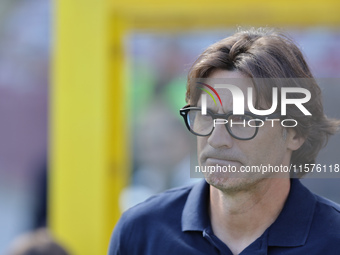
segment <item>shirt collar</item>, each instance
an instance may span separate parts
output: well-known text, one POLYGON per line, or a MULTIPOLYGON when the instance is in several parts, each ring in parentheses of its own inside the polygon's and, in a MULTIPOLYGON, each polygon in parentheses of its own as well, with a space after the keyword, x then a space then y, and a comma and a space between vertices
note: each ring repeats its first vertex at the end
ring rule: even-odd
MULTIPOLYGON (((268 246, 285 246, 289 247, 298 246, 305 244, 310 228, 316 203, 316 199, 312 193, 308 189, 304 187, 298 179, 291 179, 291 188, 284 207, 276 220, 268 229, 268 246)), ((193 186, 190 192, 183 210, 182 217, 182 231, 203 231, 208 227, 210 227, 210 222, 208 210, 209 202, 209 184, 204 180, 193 186)))
POLYGON ((209 193, 210 195, 209 186, 204 179, 202 181, 193 186, 193 187, 189 194, 182 213, 182 231, 204 231, 210 224, 210 220, 208 211, 209 205, 209 193))

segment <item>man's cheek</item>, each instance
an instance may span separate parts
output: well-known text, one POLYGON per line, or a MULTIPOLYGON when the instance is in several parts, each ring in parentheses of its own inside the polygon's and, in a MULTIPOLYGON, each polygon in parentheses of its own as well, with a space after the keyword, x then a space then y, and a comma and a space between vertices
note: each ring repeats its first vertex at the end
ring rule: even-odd
MULTIPOLYGON (((197 159, 199 164, 202 164, 201 160, 203 159, 201 159, 202 155, 203 150, 204 152, 204 148, 207 144, 207 140, 206 137, 197 137, 197 159)), ((193 150, 195 149, 193 148, 192 148, 193 150)))

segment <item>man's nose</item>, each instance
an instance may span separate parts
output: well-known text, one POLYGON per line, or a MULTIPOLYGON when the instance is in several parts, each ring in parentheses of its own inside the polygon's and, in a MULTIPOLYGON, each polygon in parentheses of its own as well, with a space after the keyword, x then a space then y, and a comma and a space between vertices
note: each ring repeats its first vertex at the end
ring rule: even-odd
POLYGON ((208 139, 208 143, 213 147, 215 148, 226 147, 231 148, 233 144, 233 138, 229 133, 223 121, 218 121, 216 122, 215 123, 215 127, 212 133, 209 137, 208 139))

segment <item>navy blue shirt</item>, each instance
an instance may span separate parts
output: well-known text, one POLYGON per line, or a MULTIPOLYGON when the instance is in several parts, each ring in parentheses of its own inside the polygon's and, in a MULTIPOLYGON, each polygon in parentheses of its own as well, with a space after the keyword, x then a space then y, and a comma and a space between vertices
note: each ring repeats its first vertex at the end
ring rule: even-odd
MULTIPOLYGON (((162 254, 188 255, 193 254, 197 255, 218 254, 233 255, 228 247, 219 239, 213 233, 208 212, 209 194, 209 185, 203 181, 192 186, 170 190, 149 199, 125 212, 116 226, 112 235, 109 250, 109 255, 147 255, 162 254)), ((284 207, 275 222, 256 240, 242 251, 239 255, 280 254, 288 255, 293 254, 323 255, 340 254, 340 206, 330 201, 315 195, 302 185, 298 179, 292 179, 290 191, 284 207)))

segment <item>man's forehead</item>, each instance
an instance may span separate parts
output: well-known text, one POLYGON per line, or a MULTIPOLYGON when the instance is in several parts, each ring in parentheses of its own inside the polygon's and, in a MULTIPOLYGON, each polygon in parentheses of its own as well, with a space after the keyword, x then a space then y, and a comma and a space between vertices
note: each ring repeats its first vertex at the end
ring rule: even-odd
POLYGON ((202 79, 197 83, 198 88, 200 94, 197 100, 197 107, 203 107, 202 100, 202 96, 204 95, 205 101, 209 109, 216 111, 218 109, 223 108, 223 111, 234 111, 233 107, 241 107, 240 104, 242 104, 245 111, 249 111, 251 106, 257 109, 265 109, 270 108, 270 101, 269 103, 265 100, 259 99, 257 94, 258 92, 257 87, 256 90, 252 79, 246 77, 232 78, 215 78, 211 77, 206 79, 202 79))
POLYGON ((252 83, 247 80, 242 81, 240 80, 237 82, 233 82, 221 79, 219 79, 219 81, 212 82, 211 80, 206 83, 210 87, 206 86, 200 87, 201 89, 201 94, 200 99, 203 93, 204 94, 208 94, 208 98, 212 99, 213 97, 216 101, 220 99, 219 98, 230 101, 231 100, 237 96, 238 98, 240 94, 241 94, 245 101, 247 101, 249 90, 250 87, 252 91, 252 98, 255 99, 256 93, 256 92, 252 83), (230 86, 237 88, 235 90, 228 88, 230 86), (241 91, 241 93, 235 93, 236 91, 237 90, 237 92, 241 91))
POLYGON ((217 91, 218 90, 222 92, 223 91, 227 91, 229 90, 225 88, 225 85, 232 85, 246 91, 248 87, 249 88, 254 88, 254 86, 251 79, 247 78, 237 78, 229 79, 223 78, 225 79, 219 78, 209 78, 205 80, 205 83, 209 85, 217 91))

